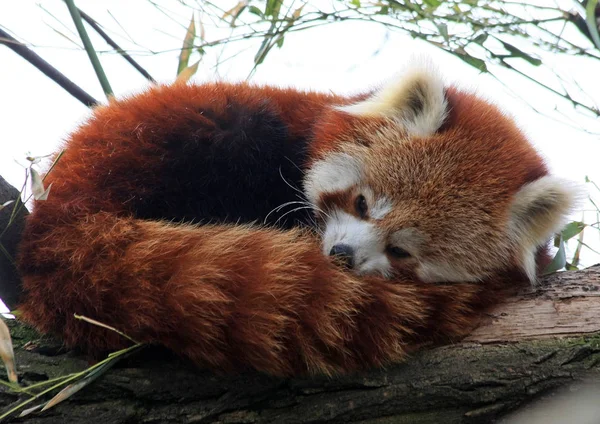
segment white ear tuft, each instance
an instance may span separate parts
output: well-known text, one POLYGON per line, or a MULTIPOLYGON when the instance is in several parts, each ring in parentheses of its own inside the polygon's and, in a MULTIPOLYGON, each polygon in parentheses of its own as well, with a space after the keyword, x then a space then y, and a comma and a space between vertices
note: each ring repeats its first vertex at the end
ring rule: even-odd
POLYGON ((538 248, 548 242, 553 235, 561 230, 568 216, 581 201, 584 196, 584 191, 581 186, 554 176, 545 176, 523 186, 516 194, 511 207, 509 221, 511 236, 520 250, 521 259, 523 268, 532 283, 536 282, 536 253, 538 248))
POLYGON ((402 123, 408 133, 417 136, 426 136, 435 133, 442 125, 447 113, 447 101, 445 97, 443 80, 429 63, 418 62, 394 81, 384 86, 364 101, 351 105, 340 107, 339 110, 360 117, 389 117, 397 120, 402 123))

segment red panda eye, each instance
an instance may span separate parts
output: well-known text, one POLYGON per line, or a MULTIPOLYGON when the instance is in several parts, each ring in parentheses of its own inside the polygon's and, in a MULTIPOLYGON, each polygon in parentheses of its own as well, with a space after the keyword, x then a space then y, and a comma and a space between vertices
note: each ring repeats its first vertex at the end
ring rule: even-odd
POLYGON ((406 258, 411 256, 411 254, 407 251, 401 248, 393 246, 388 246, 386 249, 388 253, 392 256, 396 258, 406 258))
POLYGON ((355 208, 357 213, 360 217, 364 219, 367 215, 368 209, 368 207, 366 199, 363 195, 358 195, 355 201, 355 208))

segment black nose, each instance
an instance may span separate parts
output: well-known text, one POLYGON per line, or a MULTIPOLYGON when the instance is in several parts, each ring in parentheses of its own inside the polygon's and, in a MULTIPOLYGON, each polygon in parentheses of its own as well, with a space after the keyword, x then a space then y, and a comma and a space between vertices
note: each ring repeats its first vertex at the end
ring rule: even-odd
POLYGON ((343 262, 348 268, 352 268, 354 264, 354 250, 351 246, 344 244, 335 244, 331 249, 329 253, 330 256, 334 256, 343 262))

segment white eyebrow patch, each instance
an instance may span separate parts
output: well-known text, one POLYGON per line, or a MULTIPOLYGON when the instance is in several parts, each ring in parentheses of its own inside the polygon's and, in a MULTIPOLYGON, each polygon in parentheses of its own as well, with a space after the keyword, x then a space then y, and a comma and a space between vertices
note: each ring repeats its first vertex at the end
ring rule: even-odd
POLYGON ((314 163, 307 172, 304 182, 304 191, 309 201, 316 204, 321 194, 347 190, 353 186, 359 184, 362 176, 360 160, 346 153, 335 152, 327 155, 322 159, 314 163))
POLYGON ((383 219, 392 209, 392 203, 388 198, 383 197, 376 200, 374 204, 370 207, 369 216, 374 219, 379 220, 383 219))

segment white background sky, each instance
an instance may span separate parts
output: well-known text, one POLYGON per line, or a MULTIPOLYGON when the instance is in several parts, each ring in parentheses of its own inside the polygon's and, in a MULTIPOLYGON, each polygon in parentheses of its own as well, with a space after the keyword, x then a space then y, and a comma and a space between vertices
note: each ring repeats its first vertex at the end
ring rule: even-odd
MULTIPOLYGON (((600 183, 600 120, 569 111, 568 105, 530 83, 505 71, 499 73, 509 90, 487 75, 482 75, 459 60, 426 44, 373 24, 352 22, 326 26, 287 36, 282 50, 273 50, 251 79, 256 82, 346 93, 361 91, 392 77, 413 54, 429 55, 450 82, 476 90, 514 116, 519 124, 546 158, 555 173, 581 183, 586 175, 600 183), (513 93, 529 100, 550 119, 537 113, 513 93), (553 112, 557 107, 567 112, 567 116, 553 112)), ((24 163, 25 154, 44 155, 53 152, 66 135, 88 116, 89 110, 8 48, 0 46, 0 174, 16 187, 22 185, 24 170, 17 162, 24 163)), ((78 0, 77 5, 104 25, 117 42, 134 47, 130 39, 157 51, 172 50, 166 54, 134 56, 157 80, 167 83, 173 81, 177 67, 177 58, 191 12, 175 1, 158 2, 169 6, 173 20, 167 18, 145 0, 107 1, 78 0), (128 31, 126 35, 112 16, 128 31)), ((104 101, 104 96, 85 53, 56 30, 78 41, 63 1, 0 0, 0 25, 37 48, 33 49, 95 98, 104 101), (54 19, 43 7, 59 19, 54 19)), ((259 39, 208 51, 193 81, 199 82, 221 78, 229 80, 246 79, 253 65, 252 59, 260 44, 259 39)), ((568 78, 588 87, 586 94, 600 104, 600 63, 581 59, 548 55, 552 67, 568 78)), ((120 97, 143 90, 147 85, 145 79, 116 54, 101 54, 101 60, 116 95, 120 97)), ((230 30, 216 27, 205 17, 201 17, 208 40, 226 37, 230 30)), ((590 231, 585 240, 596 246, 600 243, 600 234, 590 231)), ((108 49, 103 42, 88 28, 96 49, 108 49)), ((597 256, 586 253, 585 260, 590 264, 598 261, 597 256)), ((237 2, 216 2, 225 9, 237 2)), ((540 71, 539 78, 549 81, 548 73, 540 71)), ((585 221, 596 222, 596 217, 588 213, 585 221)))

